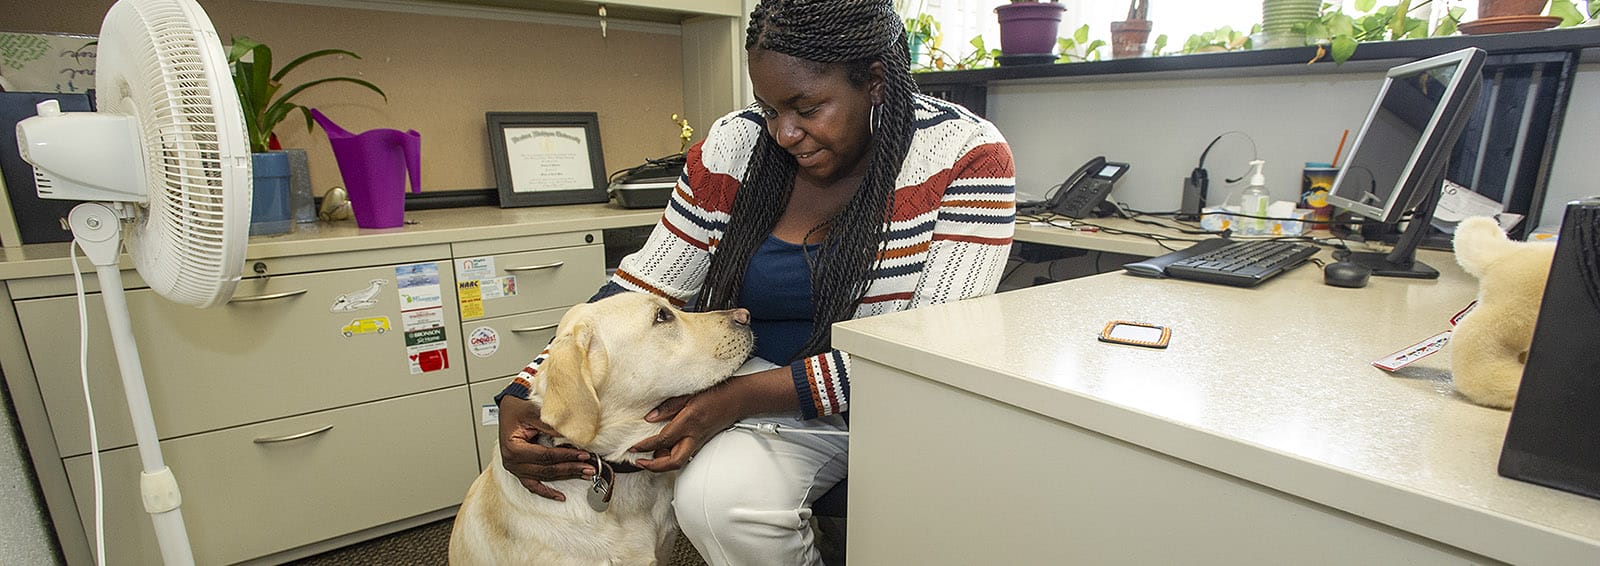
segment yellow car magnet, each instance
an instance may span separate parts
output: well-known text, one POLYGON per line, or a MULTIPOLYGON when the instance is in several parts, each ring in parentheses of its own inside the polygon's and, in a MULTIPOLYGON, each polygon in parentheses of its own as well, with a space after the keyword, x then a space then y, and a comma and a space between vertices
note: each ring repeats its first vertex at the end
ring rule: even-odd
POLYGON ((359 334, 375 333, 382 334, 391 329, 390 320, 385 316, 382 317, 372 317, 355 319, 341 329, 342 334, 347 337, 359 334))

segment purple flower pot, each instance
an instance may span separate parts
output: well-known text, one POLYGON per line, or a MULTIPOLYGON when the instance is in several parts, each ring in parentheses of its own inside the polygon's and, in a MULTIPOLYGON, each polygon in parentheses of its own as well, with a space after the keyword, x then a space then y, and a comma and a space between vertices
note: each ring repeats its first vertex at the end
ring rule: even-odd
POLYGON ((1065 8, 1055 3, 1037 2, 1006 3, 995 7, 1000 27, 1001 52, 1010 55, 1033 54, 1048 54, 1053 52, 1057 42, 1059 25, 1065 8))

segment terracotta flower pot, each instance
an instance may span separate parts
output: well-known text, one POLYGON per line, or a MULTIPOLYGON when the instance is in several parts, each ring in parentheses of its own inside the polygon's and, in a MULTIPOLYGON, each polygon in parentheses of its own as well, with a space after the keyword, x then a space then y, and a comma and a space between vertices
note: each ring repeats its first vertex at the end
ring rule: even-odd
POLYGON ((1000 27, 1001 52, 1009 55, 1030 54, 1048 54, 1053 52, 1057 42, 1059 25, 1065 8, 1056 3, 1034 2, 1000 4, 995 9, 1000 27))
POLYGON ((1152 23, 1146 20, 1111 21, 1112 52, 1114 59, 1119 59, 1140 57, 1144 55, 1145 45, 1151 30, 1152 23))
POLYGON ((1510 16, 1533 15, 1539 15, 1549 0, 1480 0, 1478 8, 1478 15, 1479 19, 1510 16))

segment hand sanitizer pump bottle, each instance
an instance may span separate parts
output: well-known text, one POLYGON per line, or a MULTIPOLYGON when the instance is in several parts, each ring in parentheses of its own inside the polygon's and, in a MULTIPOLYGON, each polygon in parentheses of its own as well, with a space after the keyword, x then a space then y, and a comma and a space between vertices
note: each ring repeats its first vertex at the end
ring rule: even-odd
POLYGON ((1265 218, 1268 214, 1268 208, 1270 201, 1270 194, 1265 185, 1265 179, 1263 171, 1265 163, 1263 160, 1255 160, 1250 162, 1249 184, 1242 194, 1241 210, 1242 214, 1261 218, 1241 218, 1240 227, 1240 232, 1247 235, 1257 235, 1266 234, 1269 223, 1265 218))

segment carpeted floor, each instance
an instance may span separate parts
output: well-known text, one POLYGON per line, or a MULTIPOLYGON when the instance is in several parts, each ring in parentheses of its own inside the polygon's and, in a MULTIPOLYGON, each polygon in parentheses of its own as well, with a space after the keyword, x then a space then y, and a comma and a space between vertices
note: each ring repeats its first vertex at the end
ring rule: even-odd
MULTIPOLYGON (((445 566, 447 562, 449 540, 454 519, 447 519, 290 563, 294 566, 389 566, 396 565, 419 566, 445 566)), ((706 566, 704 562, 687 539, 680 535, 675 544, 673 560, 664 566, 706 566)))

